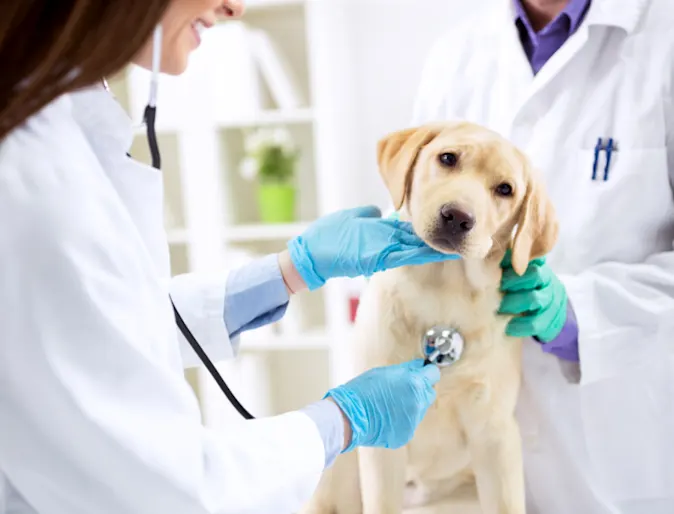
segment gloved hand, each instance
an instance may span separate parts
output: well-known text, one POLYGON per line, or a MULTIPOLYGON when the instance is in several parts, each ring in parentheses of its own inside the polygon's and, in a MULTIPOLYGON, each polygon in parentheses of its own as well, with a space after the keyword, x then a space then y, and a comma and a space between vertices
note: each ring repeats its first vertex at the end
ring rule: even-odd
POLYGON ((505 292, 500 306, 499 313, 517 315, 509 323, 506 330, 507 335, 515 337, 534 337, 544 343, 554 340, 560 333, 566 321, 568 299, 565 287, 542 258, 531 261, 525 273, 521 276, 517 275, 511 265, 511 252, 508 250, 501 264, 503 271, 501 283, 501 291, 505 292))
POLYGON ((397 365, 372 369, 349 382, 330 391, 325 395, 335 401, 351 424, 352 430, 351 444, 343 451, 346 452, 358 446, 390 448, 398 448, 408 443, 431 404, 435 401, 436 395, 433 385, 440 380, 440 370, 435 364, 424 366, 423 358, 397 365))
POLYGON ((416 265, 451 259, 458 259, 458 255, 449 255, 436 251, 428 246, 414 233, 411 224, 394 219, 382 219, 380 210, 376 207, 370 206, 337 212, 319 219, 308 228, 305 233, 289 242, 288 247, 291 260, 310 291, 320 287, 330 278, 345 277, 370 276, 377 272, 401 266, 416 265))

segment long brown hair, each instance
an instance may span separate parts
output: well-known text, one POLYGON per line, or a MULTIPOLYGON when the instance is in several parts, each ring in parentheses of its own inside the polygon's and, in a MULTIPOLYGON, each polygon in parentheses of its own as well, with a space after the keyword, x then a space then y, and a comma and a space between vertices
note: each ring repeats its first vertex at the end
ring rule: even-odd
POLYGON ((171 0, 0 0, 0 141, 12 130, 61 94, 91 85, 119 71, 130 62, 148 40, 171 0))

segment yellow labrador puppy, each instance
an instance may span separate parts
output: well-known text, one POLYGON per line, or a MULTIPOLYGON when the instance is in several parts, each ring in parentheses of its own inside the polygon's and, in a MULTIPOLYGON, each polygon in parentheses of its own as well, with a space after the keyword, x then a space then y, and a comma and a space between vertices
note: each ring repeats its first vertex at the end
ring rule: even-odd
POLYGON ((447 325, 458 328, 466 343, 462 357, 457 363, 443 369, 437 389, 438 397, 410 443, 400 450, 362 448, 356 453, 341 456, 324 477, 306 512, 346 514, 397 514, 406 509, 446 502, 443 506, 423 512, 503 514, 525 514, 523 470, 520 436, 514 413, 520 385, 521 341, 504 335, 508 317, 499 316, 501 263, 507 249, 512 248, 512 267, 522 275, 531 259, 547 254, 555 243, 558 229, 553 207, 525 155, 498 134, 465 121, 423 126, 390 134, 378 144, 379 169, 402 219, 409 220, 420 237, 437 250, 461 254, 462 260, 391 270, 374 276, 363 296, 358 314, 353 352, 359 371, 421 357, 421 336, 433 325, 447 325), (477 490, 474 511, 458 500, 461 490, 477 490))

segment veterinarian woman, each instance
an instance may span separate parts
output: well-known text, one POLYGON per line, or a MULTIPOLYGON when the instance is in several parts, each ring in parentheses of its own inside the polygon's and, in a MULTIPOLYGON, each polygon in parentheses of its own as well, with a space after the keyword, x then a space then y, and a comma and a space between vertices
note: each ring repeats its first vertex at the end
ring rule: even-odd
POLYGON ((176 75, 184 70, 189 53, 199 45, 198 31, 215 23, 219 15, 239 16, 241 1, 203 0, 2 0, 0 8, 0 276, 0 514, 107 514, 292 513, 309 498, 322 472, 340 451, 361 445, 397 447, 407 442, 434 398, 433 383, 439 379, 439 369, 416 362, 375 370, 329 392, 327 399, 296 412, 266 419, 235 423, 219 433, 203 428, 196 400, 183 376, 180 346, 168 292, 184 319, 208 353, 233 355, 238 333, 280 318, 291 294, 306 287, 316 288, 332 277, 367 275, 387 268, 448 258, 425 247, 407 227, 380 218, 377 209, 366 208, 336 213, 317 221, 282 254, 270 256, 238 270, 213 276, 185 275, 169 281, 168 251, 162 224, 162 180, 159 172, 126 157, 132 138, 131 121, 101 84, 103 78, 133 62, 149 68, 155 54, 152 34, 162 26, 161 70, 176 75))
POLYGON ((431 51, 418 95, 415 123, 452 118, 468 119, 494 128, 520 146, 543 172, 560 220, 559 242, 546 263, 535 263, 524 277, 518 277, 506 266, 502 287, 507 293, 501 311, 520 315, 509 328, 511 335, 536 337, 525 346, 524 381, 518 414, 522 432, 527 488, 527 514, 664 514, 674 513, 674 191, 674 11, 670 0, 497 0, 498 6, 465 23, 456 23, 431 51), (566 314, 566 325, 549 323, 560 311, 566 314))

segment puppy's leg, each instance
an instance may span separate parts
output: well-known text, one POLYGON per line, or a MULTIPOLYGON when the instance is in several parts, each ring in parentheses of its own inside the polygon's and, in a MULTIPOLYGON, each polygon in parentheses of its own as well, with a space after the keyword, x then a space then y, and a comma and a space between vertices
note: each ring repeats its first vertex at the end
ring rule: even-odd
POLYGON ((405 510, 405 514, 484 514, 482 509, 476 500, 460 499, 445 499, 445 500, 431 503, 421 507, 417 507, 405 510))
POLYGON ((407 458, 407 451, 404 447, 396 450, 373 448, 359 448, 359 463, 361 491, 362 496, 363 514, 401 514, 403 507, 403 500, 405 485, 405 477, 407 458))
POLYGON ((301 509, 300 514, 362 514, 358 465, 358 459, 356 451, 340 455, 336 460, 332 467, 325 471, 311 500, 301 509))
MULTIPOLYGON (((421 332, 406 314, 406 304, 401 295, 401 283, 399 274, 392 270, 373 277, 361 298, 354 337, 352 341, 354 367, 359 373, 375 367, 396 364, 413 358, 418 352, 418 337, 421 332)), ((396 450, 372 448, 358 448, 358 454, 363 514, 401 514, 403 505, 407 459, 407 448, 401 448, 396 450)))
POLYGON ((333 470, 330 469, 325 471, 313 495, 307 504, 306 504, 300 509, 299 514, 334 514, 336 511, 334 492, 332 487, 333 479, 333 470))
POLYGON ((475 476, 479 500, 484 514, 525 514, 525 496, 521 442, 519 428, 513 415, 498 418, 494 417, 478 425, 473 424, 467 432, 468 444, 475 476))

